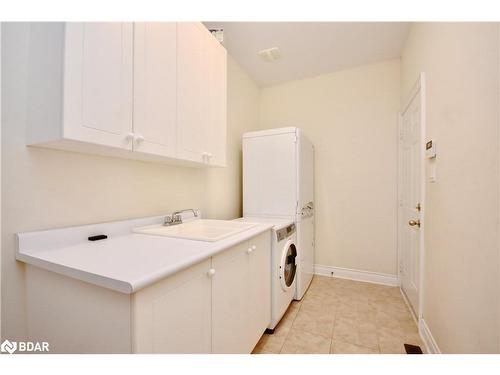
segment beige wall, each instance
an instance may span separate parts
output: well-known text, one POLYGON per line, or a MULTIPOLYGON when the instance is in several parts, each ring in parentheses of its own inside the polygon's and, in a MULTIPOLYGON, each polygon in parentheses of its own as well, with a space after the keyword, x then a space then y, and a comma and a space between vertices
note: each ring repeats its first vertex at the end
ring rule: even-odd
POLYGON ((448 353, 499 352, 498 322, 499 274, 498 234, 499 148, 498 86, 499 82, 498 47, 498 24, 479 24, 424 23, 413 25, 402 55, 402 92, 404 97, 422 70, 426 73, 427 97, 427 127, 428 139, 435 139, 437 144, 437 183, 426 183, 427 196, 425 204, 426 215, 424 309, 424 318, 442 351, 448 353))
POLYGON ((438 146, 437 183, 427 185, 426 216, 424 316, 442 352, 498 352, 500 323, 499 172, 499 30, 496 24, 414 24, 400 60, 393 60, 270 87, 260 91, 243 70, 230 58, 228 64, 228 167, 223 169, 193 169, 24 147, 27 27, 22 24, 3 24, 4 69, 2 107, 2 263, 2 338, 23 339, 25 332, 23 267, 14 260, 14 233, 18 232, 159 214, 180 208, 200 207, 207 217, 232 218, 241 215, 241 132, 256 129, 260 115, 260 127, 300 126, 316 146, 316 263, 390 274, 397 273, 396 236, 397 113, 401 101, 422 70, 427 73, 427 125, 429 138, 435 138, 438 146))
POLYGON ((261 95, 261 115, 260 126, 264 128, 295 126, 302 128, 315 146, 316 264, 355 269, 397 275, 396 219, 397 147, 397 117, 400 99, 400 60, 392 60, 265 88, 261 95))
POLYGON ((27 28, 25 24, 3 24, 3 37, 4 58, 2 68, 10 74, 3 74, 2 173, 2 223, 3 227, 2 250, 2 333, 4 338, 23 339, 25 331, 23 265, 14 260, 14 232, 29 231, 159 214, 182 208, 200 207, 208 217, 221 218, 233 218, 241 216, 241 134, 258 126, 258 115, 259 89, 240 67, 230 57, 228 63, 228 168, 216 170, 186 168, 43 149, 27 148, 24 144, 25 133, 26 65, 27 28))

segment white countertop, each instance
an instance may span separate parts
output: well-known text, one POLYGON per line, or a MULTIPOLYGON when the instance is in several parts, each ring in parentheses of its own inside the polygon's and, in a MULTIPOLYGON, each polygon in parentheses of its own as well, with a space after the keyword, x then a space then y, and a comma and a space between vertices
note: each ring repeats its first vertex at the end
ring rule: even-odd
POLYGON ((149 285, 234 246, 272 228, 272 224, 262 223, 235 235, 216 242, 208 242, 132 233, 132 227, 161 222, 162 217, 142 219, 47 231, 18 234, 18 250, 16 259, 41 268, 124 293, 131 294, 149 285), (108 239, 92 242, 87 240, 88 235, 103 233, 109 235, 108 239))
POLYGON ((258 223, 263 224, 271 224, 276 231, 292 224, 294 224, 294 221, 290 219, 279 218, 259 216, 246 216, 241 218, 235 219, 235 221, 244 222, 258 223))

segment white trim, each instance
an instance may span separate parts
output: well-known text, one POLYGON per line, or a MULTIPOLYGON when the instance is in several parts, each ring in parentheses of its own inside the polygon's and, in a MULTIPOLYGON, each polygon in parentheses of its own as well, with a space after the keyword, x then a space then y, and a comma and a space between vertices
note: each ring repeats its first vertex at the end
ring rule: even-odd
MULTIPOLYGON (((0 159, 0 341, 2 337, 1 320, 2 322, 1 309, 2 304, 1 281, 1 269, 2 247, 1 218, 1 162, 1 156, 0 159)), ((2 124, 1 101, 2 103, 1 97, 2 91, 1 93, 2 82, 1 84, 2 79, 1 74, 2 69, 1 68, 2 63, 1 44, 2 37, 1 34, 2 26, 2 22, 0 22, 0 129, 2 129, 2 124)), ((1 154, 1 134, 0 136, 0 156, 1 154)))
POLYGON ((421 72, 418 79, 417 80, 414 84, 407 96, 405 101, 404 104, 401 109, 401 113, 404 113, 407 109, 416 95, 418 94, 421 89, 423 85, 422 85, 425 75, 423 72, 421 72))
POLYGON ((398 113, 397 144, 398 149, 397 170, 397 177, 396 200, 396 243, 397 249, 396 253, 397 259, 397 274, 401 286, 401 275, 402 277, 401 268, 401 248, 400 243, 401 239, 400 232, 400 211, 402 178, 401 175, 401 167, 402 153, 401 149, 402 127, 402 112, 398 113))
POLYGON ((361 270, 352 269, 337 267, 315 264, 314 267, 314 273, 317 275, 333 277, 352 280, 372 283, 393 286, 399 286, 399 280, 397 275, 387 274, 361 270))
POLYGON ((425 73, 420 73, 420 104, 421 114, 420 118, 421 140, 421 162, 422 162, 420 171, 421 173, 421 187, 420 191, 421 199, 421 206, 420 219, 421 223, 420 238, 420 252, 419 269, 420 273, 419 278, 419 303, 418 320, 423 319, 424 293, 425 243, 425 232, 426 222, 425 218, 426 204, 426 150, 426 86, 425 73))
MULTIPOLYGON (((498 258, 497 257, 498 263, 498 268, 500 271, 500 236, 497 236, 497 240, 498 258)), ((498 310, 496 311, 499 311, 498 316, 498 331, 500 335, 500 297, 498 300, 498 310)), ((498 212, 500 215, 500 199, 499 199, 498 200, 498 212)), ((496 290, 500 290, 500 277, 498 279, 498 289, 496 290)), ((500 26, 498 29, 498 35, 497 35, 500 41, 500 26)), ((499 225, 497 229, 500 233, 500 219, 497 224, 499 225)), ((500 150, 500 138, 499 136, 499 142, 497 146, 500 150)), ((500 63, 498 66, 499 70, 498 73, 500 76, 500 63)), ((500 100, 498 103, 500 107, 500 100)), ((497 198, 500 198, 500 194, 499 193, 499 197, 497 198)), ((498 172, 499 172, 500 175, 500 169, 498 172)), ((500 136, 500 132, 499 131, 499 135, 500 136)), ((500 193, 500 190, 498 192, 500 193)), ((499 124, 500 126, 500 121, 499 124)), ((500 162, 499 165, 500 167, 500 162)))
POLYGON ((409 300, 401 286, 400 284, 400 292, 407 307, 414 321, 418 328, 419 321, 418 323, 418 319, 411 305, 409 300))
POLYGON ((440 354, 442 353, 437 344, 428 326, 423 318, 420 319, 419 328, 419 332, 420 336, 426 347, 427 353, 432 354, 440 354))
POLYGON ((261 130, 253 131, 244 133, 241 138, 250 138, 266 136, 275 135, 288 134, 293 133, 297 134, 298 128, 294 127, 284 127, 280 128, 277 128, 261 130))

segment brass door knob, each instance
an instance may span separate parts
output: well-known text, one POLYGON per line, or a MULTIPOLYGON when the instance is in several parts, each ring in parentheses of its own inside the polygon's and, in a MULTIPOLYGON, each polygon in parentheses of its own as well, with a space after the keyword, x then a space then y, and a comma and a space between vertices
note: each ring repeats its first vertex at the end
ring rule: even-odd
POLYGON ((409 223, 410 226, 415 226, 420 227, 420 220, 410 220, 409 223))

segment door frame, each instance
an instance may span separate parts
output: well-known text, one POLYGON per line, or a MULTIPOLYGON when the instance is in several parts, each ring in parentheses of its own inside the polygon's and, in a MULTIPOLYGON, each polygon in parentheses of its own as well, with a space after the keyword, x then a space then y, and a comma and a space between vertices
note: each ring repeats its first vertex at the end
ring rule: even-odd
POLYGON ((397 253, 398 259, 398 278, 400 286, 400 290, 407 304, 411 306, 402 288, 401 271, 401 248, 400 244, 401 238, 400 228, 401 212, 400 206, 401 188, 401 163, 402 159, 401 144, 402 136, 401 138, 402 116, 403 114, 416 96, 420 94, 420 147, 421 151, 420 156, 420 177, 419 181, 420 185, 420 198, 421 204, 420 219, 421 225, 419 231, 419 294, 418 298, 419 302, 418 311, 413 311, 412 307, 409 310, 416 314, 415 318, 419 324, 423 316, 424 291, 425 245, 425 234, 426 186, 425 155, 426 133, 426 88, 425 73, 421 72, 417 80, 408 94, 398 115, 398 170, 397 203, 397 243, 398 249, 397 253))
POLYGON ((2 52, 1 54, 2 48, 2 30, 3 24, 4 23, 0 22, 0 341, 2 337, 2 331, 1 326, 2 328, 1 320, 2 322, 1 310, 2 304, 1 281, 1 273, 2 245, 1 217, 1 186, 2 175, 1 172, 1 140, 2 118, 2 105, 1 107, 2 99, 2 89, 1 91, 2 83, 2 52))

